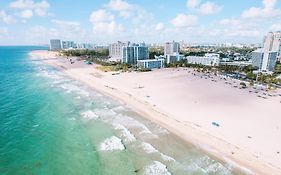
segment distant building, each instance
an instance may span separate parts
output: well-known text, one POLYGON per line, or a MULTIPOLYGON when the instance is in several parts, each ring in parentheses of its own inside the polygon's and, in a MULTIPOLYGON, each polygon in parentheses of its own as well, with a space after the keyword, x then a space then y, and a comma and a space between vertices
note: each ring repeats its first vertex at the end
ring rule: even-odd
POLYGON ((233 62, 221 62, 218 64, 223 65, 236 66, 243 67, 252 65, 252 62, 250 61, 235 61, 233 62))
POLYGON ((137 65, 139 68, 152 69, 157 69, 164 68, 164 61, 166 60, 162 59, 147 59, 145 60, 139 60, 137 61, 137 65))
POLYGON ((114 61, 118 61, 122 60, 123 54, 123 47, 126 46, 126 43, 124 43, 120 41, 119 41, 116 43, 110 44, 109 47, 109 55, 111 60, 114 61))
POLYGON ((265 71, 273 71, 275 67, 277 61, 277 57, 278 53, 276 52, 264 52, 264 50, 263 49, 259 49, 257 50, 252 52, 252 64, 254 67, 258 67, 260 70, 265 71))
POLYGON ((252 65, 259 68, 262 71, 273 71, 275 67, 276 63, 281 56, 281 32, 277 32, 273 33, 274 32, 269 32, 264 38, 263 44, 263 48, 262 49, 258 49, 252 52, 252 65))
POLYGON ((164 49, 164 53, 165 57, 167 55, 172 55, 179 54, 180 50, 180 44, 177 42, 172 41, 174 42, 169 42, 165 43, 164 49))
POLYGON ((93 44, 87 43, 79 43, 81 44, 77 44, 77 48, 80 49, 94 49, 94 48, 93 44))
POLYGON ((123 47, 123 53, 122 62, 125 63, 133 65, 136 65, 139 60, 145 60, 149 58, 149 53, 148 46, 147 46, 143 43, 139 44, 130 44, 127 46, 123 47))
POLYGON ((184 55, 176 54, 172 54, 174 55, 165 55, 165 62, 168 64, 176 63, 177 62, 184 59, 184 55))
POLYGON ((171 64, 181 60, 185 57, 182 55, 180 55, 180 44, 178 42, 172 41, 174 42, 169 42, 165 43, 164 48, 164 55, 165 61, 167 64, 171 64))
POLYGON ((278 52, 278 57, 281 56, 281 32, 279 31, 277 32, 269 32, 264 38, 264 43, 263 41, 264 45, 263 43, 264 51, 267 52, 278 52))
POLYGON ((74 41, 62 41, 62 49, 72 49, 76 48, 76 43, 75 45, 74 41))
POLYGON ((260 69, 261 69, 263 57, 264 57, 264 53, 263 49, 258 49, 252 52, 252 66, 257 67, 260 69))
POLYGON ((57 51, 62 49, 62 45, 61 40, 57 39, 51 39, 50 42, 50 50, 53 51, 57 51))
POLYGON ((198 64, 210 66, 218 66, 220 62, 220 55, 218 54, 205 54, 205 56, 187 56, 186 58, 188 63, 194 64, 198 64))
POLYGON ((264 56, 262 61, 261 70, 266 71, 273 71, 278 58, 279 57, 281 56, 281 32, 272 33, 274 32, 270 32, 265 36, 264 43, 264 56))

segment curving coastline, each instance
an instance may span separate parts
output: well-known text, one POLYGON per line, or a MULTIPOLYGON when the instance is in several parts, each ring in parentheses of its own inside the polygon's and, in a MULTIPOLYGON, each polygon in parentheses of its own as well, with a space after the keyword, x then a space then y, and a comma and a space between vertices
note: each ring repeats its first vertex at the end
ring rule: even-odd
POLYGON ((280 108, 279 97, 273 98, 266 100, 258 98, 255 94, 249 94, 249 92, 229 87, 222 82, 215 83, 208 80, 203 80, 198 77, 193 77, 187 70, 181 69, 168 69, 139 74, 137 73, 123 73, 119 75, 113 75, 110 73, 105 73, 95 69, 96 64, 92 66, 86 65, 82 62, 77 62, 72 65, 65 59, 56 56, 56 53, 45 51, 33 51, 31 56, 59 69, 72 78, 84 83, 93 88, 125 103, 135 111, 154 122, 158 123, 183 139, 196 145, 219 158, 234 165, 250 174, 281 174, 281 155, 277 154, 281 144, 278 140, 280 137, 277 127, 281 126, 280 111, 276 110, 280 108), (211 126, 212 121, 218 122, 222 125, 218 128, 211 126), (241 122, 242 117, 246 123, 239 123, 238 118, 241 122), (270 126, 272 128, 262 128, 263 125, 270 126))

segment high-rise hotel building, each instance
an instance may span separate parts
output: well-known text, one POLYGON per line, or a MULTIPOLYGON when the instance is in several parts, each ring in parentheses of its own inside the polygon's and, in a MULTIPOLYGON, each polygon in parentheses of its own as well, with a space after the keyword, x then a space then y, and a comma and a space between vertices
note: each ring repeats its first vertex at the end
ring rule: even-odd
POLYGON ((145 60, 149 58, 149 51, 148 46, 145 45, 145 43, 140 43, 142 44, 128 44, 127 46, 123 47, 123 55, 122 62, 125 63, 133 65, 136 65, 139 60, 145 60))
POLYGON ((119 41, 116 43, 110 44, 109 47, 109 52, 110 60, 114 61, 118 61, 122 60, 123 54, 123 47, 127 46, 125 45, 127 44, 120 41, 119 41))
POLYGON ((269 32, 264 38, 263 44, 263 48, 257 50, 252 53, 252 58, 253 66, 259 67, 258 68, 262 71, 273 71, 275 67, 278 57, 281 57, 281 32, 277 32, 273 33, 274 32, 269 32))
POLYGON ((174 42, 169 42, 165 43, 164 49, 164 53, 165 57, 167 55, 172 55, 179 54, 180 50, 180 44, 177 42, 172 41, 174 42))
POLYGON ((57 39, 51 39, 50 42, 50 50, 53 51, 57 51, 62 49, 62 44, 61 40, 57 39))

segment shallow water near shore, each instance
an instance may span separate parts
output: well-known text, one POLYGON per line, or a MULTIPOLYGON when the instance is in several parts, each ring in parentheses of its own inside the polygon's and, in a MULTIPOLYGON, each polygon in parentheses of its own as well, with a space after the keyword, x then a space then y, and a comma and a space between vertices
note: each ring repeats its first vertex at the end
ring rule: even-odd
POLYGON ((79 174, 109 174, 118 174, 122 175, 131 174, 190 174, 194 175, 209 174, 220 175, 241 174, 230 165, 219 161, 213 158, 194 146, 187 144, 165 129, 141 117, 123 104, 87 87, 80 83, 67 77, 57 70, 35 59, 30 59, 28 53, 33 50, 47 48, 35 47, 0 47, 0 120, 0 174, 66 174, 70 175, 79 174))

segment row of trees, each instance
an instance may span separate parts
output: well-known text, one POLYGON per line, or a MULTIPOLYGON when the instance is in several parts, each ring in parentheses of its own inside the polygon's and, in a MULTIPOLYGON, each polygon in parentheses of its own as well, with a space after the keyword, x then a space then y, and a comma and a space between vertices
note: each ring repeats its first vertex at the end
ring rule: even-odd
MULTIPOLYGON (((276 78, 278 77, 276 76, 281 74, 276 72, 277 73, 270 75, 262 74, 258 74, 258 78, 257 79, 257 74, 254 74, 253 71, 258 69, 257 68, 250 65, 248 66, 240 66, 224 65, 220 65, 216 67, 209 66, 197 64, 192 64, 188 63, 185 59, 175 63, 169 64, 165 64, 165 67, 188 67, 193 68, 200 72, 213 72, 218 73, 216 72, 225 73, 244 75, 243 78, 253 83, 256 79, 261 83, 272 85, 273 84, 281 85, 281 79, 276 78)), ((281 64, 278 64, 278 70, 281 69, 281 64)))
MULTIPOLYGON (((76 56, 80 57, 85 60, 104 66, 112 66, 112 69, 116 71, 121 70, 126 71, 130 70, 149 71, 151 70, 146 70, 138 69, 135 67, 124 63, 118 62, 108 62, 109 54, 109 49, 98 49, 96 50, 74 50, 62 51, 61 53, 66 56, 76 56)), ((197 64, 191 64, 186 61, 188 60, 180 60, 180 61, 170 64, 165 63, 165 67, 187 67, 194 68, 199 71, 206 72, 212 71, 216 72, 233 73, 241 73, 245 75, 246 79, 253 81, 257 80, 257 75, 252 72, 258 69, 252 66, 240 66, 224 65, 220 65, 216 67, 209 66, 197 64)), ((281 63, 277 63, 275 69, 274 74, 272 75, 258 74, 258 81, 263 83, 270 84, 277 84, 281 85, 281 79, 276 78, 276 76, 281 74, 281 63)), ((163 55, 165 51, 161 48, 151 48, 149 53, 150 59, 153 59, 155 55, 163 55)), ((191 52, 185 55, 196 55, 200 56, 205 54, 207 52, 201 51, 203 52, 191 52)), ((249 52, 252 50, 242 49, 241 52, 249 52)))
POLYGON ((92 50, 87 49, 83 50, 67 50, 61 51, 62 54, 66 56, 74 56, 81 57, 79 56, 90 57, 97 57, 102 58, 104 59, 109 57, 109 49, 98 49, 92 50))

